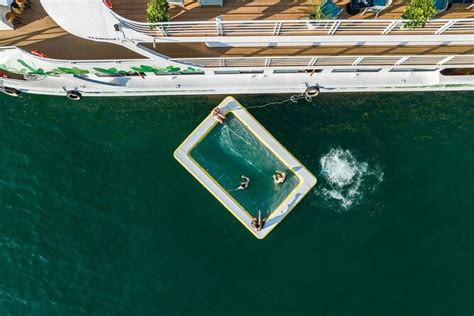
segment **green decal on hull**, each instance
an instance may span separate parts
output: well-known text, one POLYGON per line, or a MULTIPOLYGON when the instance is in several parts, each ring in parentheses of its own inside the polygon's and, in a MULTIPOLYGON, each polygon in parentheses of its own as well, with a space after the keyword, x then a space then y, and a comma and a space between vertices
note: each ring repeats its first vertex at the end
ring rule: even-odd
POLYGON ((128 70, 123 70, 113 67, 109 68, 91 67, 91 70, 83 69, 76 67, 58 67, 48 71, 41 68, 36 68, 23 60, 17 58, 18 65, 20 65, 24 68, 17 69, 19 68, 10 67, 5 64, 0 64, 0 70, 2 70, 17 74, 30 75, 59 76, 57 75, 66 74, 83 76, 91 73, 104 75, 126 75, 132 73, 144 73, 167 74, 181 72, 185 73, 198 72, 202 70, 191 67, 184 69, 180 67, 171 65, 166 67, 161 67, 159 68, 147 65, 134 66, 129 68, 128 70))

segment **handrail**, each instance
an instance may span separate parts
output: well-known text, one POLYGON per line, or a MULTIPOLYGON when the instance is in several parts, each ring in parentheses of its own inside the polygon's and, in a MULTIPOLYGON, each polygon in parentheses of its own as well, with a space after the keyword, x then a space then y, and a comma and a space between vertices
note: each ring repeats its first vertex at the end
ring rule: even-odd
POLYGON ((438 19, 428 20, 424 28, 406 29, 405 24, 409 21, 402 19, 364 19, 350 20, 346 19, 332 20, 231 20, 168 22, 150 23, 133 21, 123 17, 109 9, 112 14, 127 28, 153 38, 176 37, 245 36, 327 36, 350 35, 447 35, 474 34, 474 18, 452 19, 438 19))
POLYGON ((197 58, 174 58, 169 60, 178 63, 190 64, 197 67, 210 68, 235 68, 239 67, 266 68, 270 68, 283 67, 287 68, 304 67, 312 68, 319 67, 351 67, 364 68, 387 67, 393 66, 398 68, 429 67, 463 66, 474 67, 474 55, 400 55, 378 56, 355 55, 353 56, 282 56, 260 57, 227 57, 221 58, 217 57, 197 58))
MULTIPOLYGON (((340 65, 364 67, 365 66, 395 66, 432 65, 440 66, 465 65, 474 68, 474 54, 459 55, 445 54, 435 54, 431 55, 352 55, 330 56, 270 56, 248 57, 207 57, 185 58, 171 58, 167 61, 172 62, 194 64, 201 61, 201 66, 205 67, 210 64, 223 62, 226 66, 239 64, 239 62, 247 64, 252 63, 260 63, 262 67, 305 66, 310 67, 340 65), (357 61, 357 65, 353 64, 357 61)), ((56 66, 61 65, 83 66, 88 65, 110 67, 122 65, 125 67, 132 65, 138 65, 151 62, 149 59, 123 59, 125 60, 109 59, 64 60, 60 59, 39 57, 34 55, 15 46, 0 47, 0 52, 5 52, 9 50, 21 53, 29 58, 37 59, 51 64, 56 66)))

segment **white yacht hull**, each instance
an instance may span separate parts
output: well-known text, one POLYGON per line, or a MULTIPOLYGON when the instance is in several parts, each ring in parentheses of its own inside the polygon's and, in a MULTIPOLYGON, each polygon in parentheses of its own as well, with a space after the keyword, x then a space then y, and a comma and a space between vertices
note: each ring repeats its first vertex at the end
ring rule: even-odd
POLYGON ((139 76, 129 77, 101 77, 90 75, 86 77, 80 76, 64 75, 60 77, 46 76, 27 81, 23 80, 3 79, 3 85, 17 89, 23 93, 66 96, 66 91, 77 91, 83 96, 134 96, 157 95, 192 95, 251 94, 274 94, 283 93, 296 94, 303 93, 307 87, 314 86, 319 87, 321 93, 362 92, 388 92, 466 90, 474 90, 474 76, 443 76, 437 71, 429 72, 389 72, 367 73, 326 73, 270 74, 199 74, 184 76, 167 75, 147 76, 143 78, 139 76))

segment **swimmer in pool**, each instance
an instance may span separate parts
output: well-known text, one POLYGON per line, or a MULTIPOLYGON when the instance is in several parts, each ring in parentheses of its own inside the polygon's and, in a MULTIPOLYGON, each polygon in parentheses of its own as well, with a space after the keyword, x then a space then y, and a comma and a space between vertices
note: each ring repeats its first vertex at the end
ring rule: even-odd
POLYGON ((281 184, 285 182, 286 178, 286 173, 278 170, 276 170, 276 173, 277 174, 273 175, 274 183, 277 184, 281 184))
POLYGON ((243 190, 247 189, 249 185, 250 179, 244 175, 241 176, 242 179, 240 184, 237 188, 229 190, 227 191, 231 192, 234 191, 243 190))
POLYGON ((226 123, 225 122, 226 117, 223 115, 218 107, 217 107, 212 110, 212 112, 213 118, 217 121, 222 124, 226 123))

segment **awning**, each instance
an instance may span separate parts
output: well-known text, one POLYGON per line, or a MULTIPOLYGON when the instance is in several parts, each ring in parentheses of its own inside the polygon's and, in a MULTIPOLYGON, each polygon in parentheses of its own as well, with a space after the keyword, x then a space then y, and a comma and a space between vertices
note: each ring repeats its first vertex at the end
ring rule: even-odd
POLYGON ((13 2, 13 0, 0 0, 0 5, 3 6, 10 6, 13 2))

